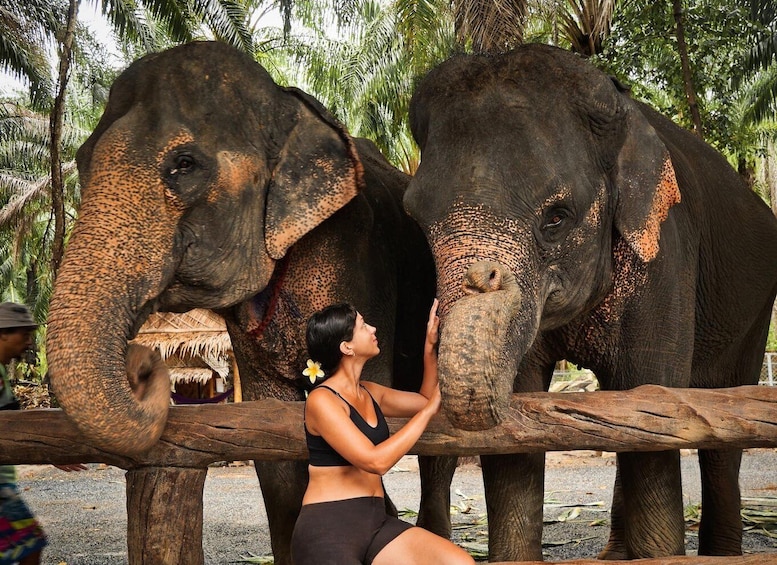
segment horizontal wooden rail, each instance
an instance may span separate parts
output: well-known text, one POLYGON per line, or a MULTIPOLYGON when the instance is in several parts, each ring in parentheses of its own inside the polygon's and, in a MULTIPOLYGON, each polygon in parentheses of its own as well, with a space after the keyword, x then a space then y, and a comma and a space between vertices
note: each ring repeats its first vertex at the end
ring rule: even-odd
MULTIPOLYGON (((707 556, 682 556, 628 560, 619 560, 605 561, 593 559, 576 560, 557 562, 564 565, 649 565, 772 565, 777 563, 777 553, 764 553, 742 556, 711 557, 707 556)), ((494 562, 490 565, 556 565, 552 562, 546 562, 534 561, 530 562, 494 562)))
MULTIPOLYGON (((711 390, 675 389, 646 385, 629 391, 582 393, 537 393, 514 395, 507 420, 493 429, 480 432, 468 432, 453 428, 443 415, 437 415, 410 453, 428 455, 466 455, 569 450, 648 451, 688 448, 714 448, 777 447, 777 388, 753 386, 711 390)), ((16 412, 0 412, 0 464, 25 464, 101 462, 128 469, 148 466, 202 468, 215 461, 256 459, 261 460, 303 459, 307 457, 302 426, 302 403, 264 400, 234 404, 172 407, 165 431, 159 443, 142 457, 128 459, 91 447, 60 410, 31 410, 16 412)), ((394 431, 405 422, 400 419, 388 419, 394 431)))

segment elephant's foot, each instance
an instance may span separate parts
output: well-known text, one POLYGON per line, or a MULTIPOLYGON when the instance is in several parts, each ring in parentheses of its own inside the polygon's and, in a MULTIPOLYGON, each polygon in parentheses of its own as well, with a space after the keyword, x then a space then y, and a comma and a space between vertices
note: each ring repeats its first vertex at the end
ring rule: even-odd
POLYGON ((623 543, 621 542, 613 542, 611 539, 607 544, 603 550, 598 554, 597 558, 601 560, 628 560, 628 553, 623 543))
POLYGON ((742 554, 742 539, 743 531, 740 511, 741 501, 738 479, 741 462, 742 450, 699 450, 698 454, 702 479, 702 514, 699 529, 699 539, 698 554, 713 556, 734 556, 742 554))
MULTIPOLYGON (((616 540, 620 537, 626 550, 628 559, 657 558, 685 554, 685 524, 683 516, 682 493, 679 452, 675 451, 645 453, 617 453, 618 473, 623 504, 617 521, 614 504, 613 531, 616 540), (622 522, 622 529, 618 527, 617 522, 622 522)), ((617 552, 617 544, 612 547, 617 552)))
POLYGON ((611 512, 611 526, 609 538, 607 543, 603 550, 598 554, 598 559, 603 560, 628 560, 628 552, 625 540, 624 503, 619 471, 616 467, 616 474, 613 492, 613 498, 611 512))

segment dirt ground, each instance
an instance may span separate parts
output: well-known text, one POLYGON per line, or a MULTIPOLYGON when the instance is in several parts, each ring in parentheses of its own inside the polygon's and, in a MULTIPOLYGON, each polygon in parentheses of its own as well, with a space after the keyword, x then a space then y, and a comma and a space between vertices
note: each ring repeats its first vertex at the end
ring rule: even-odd
MULTIPOLYGON (((22 495, 38 517, 49 537, 50 545, 44 551, 44 565, 123 565, 127 563, 124 470, 102 465, 89 465, 89 470, 78 473, 65 473, 49 466, 19 466, 22 495)), ((547 460, 543 549, 546 560, 564 560, 595 557, 606 541, 609 529, 609 508, 615 471, 614 455, 589 452, 549 453, 547 460)), ((211 466, 205 485, 203 542, 206 565, 224 565, 234 563, 272 563, 267 525, 260 489, 251 465, 211 466)), ((777 511, 777 449, 755 449, 745 452, 740 480, 746 519, 745 547, 747 552, 777 552, 777 526, 774 522, 777 511)), ((484 562, 487 549, 487 528, 481 474, 477 464, 469 463, 458 467, 451 489, 454 540, 484 562)), ((418 504, 419 483, 415 456, 404 458, 385 478, 386 489, 407 521, 414 522, 418 504)), ((694 510, 700 501, 697 459, 694 453, 688 452, 682 456, 684 499, 688 507, 686 545, 689 555, 695 551, 696 543, 694 510)))

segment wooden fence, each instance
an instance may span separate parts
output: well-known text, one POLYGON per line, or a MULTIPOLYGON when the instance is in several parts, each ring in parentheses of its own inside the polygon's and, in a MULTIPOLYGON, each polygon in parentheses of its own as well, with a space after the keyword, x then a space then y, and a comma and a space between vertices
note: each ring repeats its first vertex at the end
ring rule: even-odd
MULTIPOLYGON (((0 464, 107 463, 127 470, 128 548, 129 564, 200 565, 204 563, 202 544, 202 493, 209 463, 226 460, 290 460, 306 458, 301 403, 267 400, 235 404, 172 407, 165 431, 157 445, 141 457, 125 458, 91 447, 60 410, 30 410, 18 412, 0 412, 0 464)), ((627 451, 658 451, 667 449, 777 447, 777 388, 753 386, 714 390, 674 389, 648 385, 625 392, 541 393, 514 395, 507 420, 496 428, 478 433, 454 429, 443 416, 436 416, 410 453, 425 455, 466 455, 578 450, 627 451)), ((669 558, 638 561, 670 565, 710 563, 743 564, 777 563, 777 554, 762 554, 734 558, 669 558)), ((392 432, 402 425, 404 420, 388 419, 392 432)), ((591 561, 565 562, 580 565, 591 561)))

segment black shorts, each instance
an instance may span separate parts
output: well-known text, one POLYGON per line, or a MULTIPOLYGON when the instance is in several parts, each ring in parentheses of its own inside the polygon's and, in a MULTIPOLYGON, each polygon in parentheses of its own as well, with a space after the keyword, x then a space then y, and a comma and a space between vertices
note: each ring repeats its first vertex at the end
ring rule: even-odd
POLYGON ((295 565, 370 565, 379 552, 399 535, 413 526, 387 514, 383 497, 360 497, 344 500, 303 505, 292 535, 292 560, 295 565))

